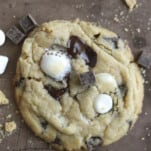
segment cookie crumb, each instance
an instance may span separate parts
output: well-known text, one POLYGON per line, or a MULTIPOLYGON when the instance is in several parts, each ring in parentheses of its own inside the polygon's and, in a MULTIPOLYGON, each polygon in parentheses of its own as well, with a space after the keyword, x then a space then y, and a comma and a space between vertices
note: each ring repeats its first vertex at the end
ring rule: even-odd
POLYGON ((137 1, 135 0, 125 0, 125 2, 129 8, 130 10, 131 12, 135 6, 136 8, 137 1))
POLYGON ((13 115, 9 114, 5 117, 8 119, 10 119, 12 116, 13 115))
POLYGON ((16 125, 15 121, 10 121, 12 122, 6 122, 5 125, 5 131, 9 133, 11 133, 16 129, 16 125))
POLYGON ((127 32, 129 31, 128 28, 124 28, 124 31, 127 32))
POLYGON ((113 19, 115 22, 119 23, 120 21, 117 15, 115 15, 113 19))
POLYGON ((144 68, 140 68, 141 73, 143 77, 146 77, 146 70, 144 68))
POLYGON ((138 28, 135 30, 139 33, 142 31, 140 30, 142 29, 138 28))
POLYGON ((2 91, 0 91, 0 105, 5 105, 9 103, 8 99, 6 97, 2 91))
POLYGON ((143 137, 140 139, 143 141, 146 139, 143 137))

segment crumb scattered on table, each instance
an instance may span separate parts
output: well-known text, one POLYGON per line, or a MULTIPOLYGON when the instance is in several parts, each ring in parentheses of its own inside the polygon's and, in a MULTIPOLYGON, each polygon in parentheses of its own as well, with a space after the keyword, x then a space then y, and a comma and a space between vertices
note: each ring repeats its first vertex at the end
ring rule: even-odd
POLYGON ((5 125, 5 131, 11 133, 16 129, 16 125, 15 121, 10 121, 12 122, 6 122, 5 125))

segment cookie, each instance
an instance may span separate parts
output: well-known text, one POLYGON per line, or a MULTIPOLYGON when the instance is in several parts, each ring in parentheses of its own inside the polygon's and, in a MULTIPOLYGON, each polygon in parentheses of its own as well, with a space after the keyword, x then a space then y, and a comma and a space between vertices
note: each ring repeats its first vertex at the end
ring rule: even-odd
POLYGON ((143 89, 143 80, 138 67, 134 60, 133 56, 127 42, 122 40, 118 35, 102 27, 99 27, 91 23, 77 20, 72 22, 60 20, 56 20, 41 25, 34 30, 23 43, 22 52, 18 60, 15 81, 15 91, 17 104, 26 123, 35 133, 35 134, 59 149, 74 150, 92 150, 97 146, 108 145, 118 140, 126 134, 136 121, 141 111, 142 107, 144 90, 143 89))

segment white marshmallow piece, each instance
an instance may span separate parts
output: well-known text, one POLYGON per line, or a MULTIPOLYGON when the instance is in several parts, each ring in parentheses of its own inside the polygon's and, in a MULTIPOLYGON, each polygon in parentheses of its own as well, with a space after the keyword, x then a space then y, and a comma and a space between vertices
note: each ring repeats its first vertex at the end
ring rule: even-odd
POLYGON ((69 57, 64 53, 60 51, 56 50, 48 50, 50 51, 46 51, 42 57, 40 65, 43 72, 49 76, 53 78, 57 81, 62 81, 67 74, 71 71, 71 65, 69 57))
POLYGON ((6 69, 8 62, 8 57, 4 56, 0 56, 0 75, 4 73, 6 69))
POLYGON ((0 46, 4 45, 6 38, 4 31, 0 29, 0 46))
POLYGON ((112 109, 113 105, 113 102, 111 96, 110 96, 106 94, 99 94, 99 95, 95 101, 94 103, 94 107, 96 111, 97 112, 101 114, 104 114, 108 112, 112 109))
POLYGON ((99 85, 97 85, 100 91, 103 92, 101 91, 105 92, 109 92, 115 90, 118 86, 118 85, 115 79, 111 74, 107 73, 100 73, 96 75, 96 80, 98 84, 99 85))

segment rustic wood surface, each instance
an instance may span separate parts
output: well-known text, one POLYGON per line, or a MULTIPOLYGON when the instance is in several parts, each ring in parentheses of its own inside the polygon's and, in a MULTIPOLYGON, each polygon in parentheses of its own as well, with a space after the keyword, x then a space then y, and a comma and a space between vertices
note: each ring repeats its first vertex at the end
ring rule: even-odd
MULTIPOLYGON (((139 6, 130 14, 125 4, 120 0, 52 0, 0 0, 0 28, 6 31, 12 26, 18 23, 19 18, 20 18, 28 13, 31 13, 39 24, 40 23, 50 20, 59 19, 69 19, 67 20, 78 18, 85 20, 96 22, 114 31, 120 35, 123 39, 127 39, 136 57, 142 50, 151 52, 151 31, 148 29, 151 28, 151 0, 138 0, 139 6), (116 15, 116 13, 120 21, 120 23, 115 22, 113 19, 116 15), (138 28, 141 29, 140 33, 138 28)), ((0 151, 46 151, 51 150, 48 144, 44 142, 40 139, 36 137, 33 133, 23 122, 19 114, 16 114, 17 107, 16 106, 14 96, 14 91, 13 87, 12 82, 15 72, 17 58, 18 58, 21 50, 21 46, 16 46, 7 40, 6 44, 0 48, 0 55, 5 55, 9 57, 9 63, 5 74, 0 76, 0 88, 6 95, 10 101, 10 105, 0 107, 0 123, 12 120, 16 121, 17 125, 17 130, 11 135, 5 138, 0 145, 0 151), (8 114, 12 114, 11 120, 6 118, 6 117, 8 114)), ((151 87, 151 72, 147 70, 147 75, 146 79, 148 79, 149 83, 145 85, 145 94, 143 111, 133 129, 129 133, 128 135, 123 138, 118 142, 111 145, 107 147, 98 148, 98 151, 151 151, 151 136, 148 135, 151 133, 151 93, 149 90, 151 87)))

